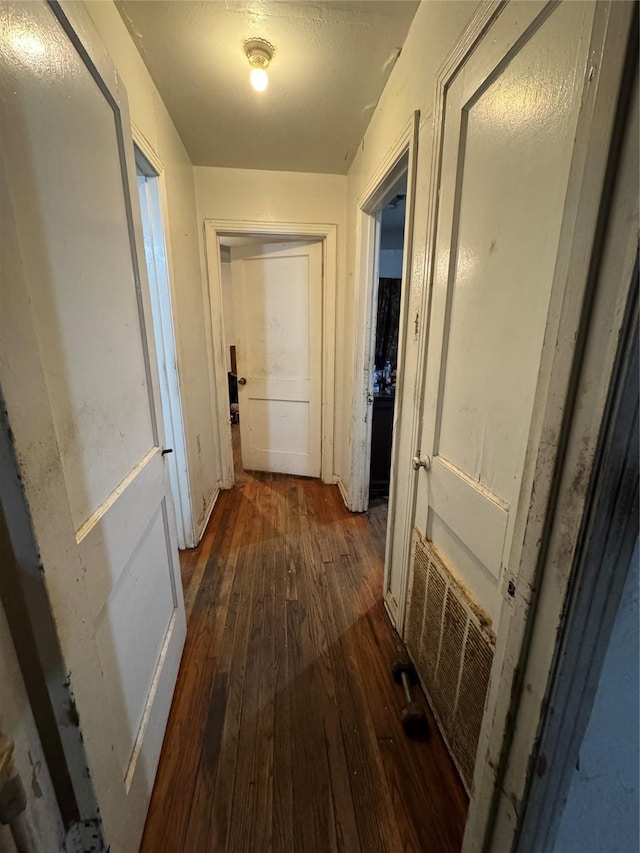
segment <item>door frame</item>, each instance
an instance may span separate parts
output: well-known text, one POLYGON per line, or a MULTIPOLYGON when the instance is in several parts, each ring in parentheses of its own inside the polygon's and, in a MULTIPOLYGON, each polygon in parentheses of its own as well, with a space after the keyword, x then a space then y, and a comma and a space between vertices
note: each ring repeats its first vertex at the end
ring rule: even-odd
POLYGON ((600 676, 636 547, 638 530, 638 265, 636 261, 629 301, 599 444, 601 449, 594 467, 591 492, 581 526, 580 541, 571 575, 564 614, 554 653, 553 667, 534 750, 531 756, 526 790, 518 828, 516 847, 518 853, 552 853, 563 810, 599 685, 600 676), (544 773, 533 772, 538 768, 546 768, 544 773))
MULTIPOLYGON (((593 271, 600 245, 601 206, 610 176, 610 148, 617 116, 618 96, 625 67, 633 4, 605 2, 594 7, 593 46, 602 43, 602 53, 591 52, 585 79, 594 85, 585 89, 578 124, 556 272, 557 281, 566 280, 564 288, 554 288, 541 371, 521 490, 531 495, 529 506, 519 505, 509 571, 505 572, 502 604, 491 681, 481 729, 475 773, 462 853, 485 853, 511 849, 527 772, 527 761, 535 741, 537 716, 532 731, 525 732, 518 755, 510 749, 516 725, 532 725, 532 708, 524 701, 522 676, 533 632, 548 629, 554 618, 536 608, 536 595, 550 564, 549 543, 562 478, 573 478, 575 503, 570 507, 573 537, 564 547, 575 548, 587 484, 575 481, 581 472, 590 470, 595 458, 595 444, 587 450, 571 442, 576 396, 596 283, 593 271), (507 591, 512 581, 514 597, 507 591), (509 788, 504 782, 509 771, 509 788)), ((434 270, 446 99, 449 86, 499 15, 511 4, 500 0, 485 0, 438 73, 433 118, 433 139, 426 238, 425 275, 420 314, 426 321, 420 335, 416 389, 416 413, 413 448, 417 446, 422 427, 426 360, 434 270)), ((589 342, 598 352, 599 367, 612 361, 618 331, 612 321, 595 332, 589 342)), ((544 696, 551 661, 539 661, 527 677, 527 695, 544 696)), ((604 405, 602 389, 586 386, 591 437, 599 432, 601 418, 593 419, 604 405)), ((412 530, 415 518, 416 488, 410 491, 408 522, 412 530)), ((624 284, 618 283, 618 302, 627 300, 628 278, 624 284)), ((550 14, 557 2, 538 3, 540 10, 550 14)), ((405 608, 399 612, 398 627, 402 634, 405 608)), ((615 321, 623 322, 619 303, 615 321)))
POLYGON ((300 240, 311 239, 323 242, 322 300, 321 460, 321 478, 324 483, 332 484, 337 482, 334 468, 336 308, 337 270, 337 225, 333 224, 204 219, 204 237, 208 286, 208 300, 211 328, 210 356, 215 381, 216 407, 215 420, 217 427, 221 477, 221 487, 227 489, 235 484, 228 394, 225 325, 224 321, 220 243, 219 237, 227 236, 272 238, 276 241, 283 238, 300 240))
MULTIPOLYGON (((192 548, 197 544, 193 520, 191 493, 179 375, 177 368, 177 359, 172 295, 174 278, 171 249, 167 236, 169 229, 165 173, 163 163, 139 129, 132 123, 134 145, 154 174, 144 176, 154 178, 157 182, 160 220, 158 232, 153 231, 153 247, 158 280, 148 275, 150 289, 155 288, 160 309, 158 318, 153 317, 155 327, 157 322, 160 333, 155 335, 156 355, 162 353, 166 376, 168 412, 165 417, 166 430, 165 441, 173 450, 168 460, 168 464, 173 496, 178 542, 179 549, 192 548)), ((164 381, 160 375, 161 387, 164 381)))
MULTIPOLYGON (((416 111, 407 123, 400 136, 386 154, 358 199, 355 279, 358 284, 356 311, 357 323, 357 336, 355 350, 355 386, 350 443, 350 489, 345 501, 351 512, 366 512, 368 505, 369 473, 371 445, 373 378, 370 369, 375 351, 381 212, 399 179, 406 173, 407 187, 402 270, 396 394, 394 412, 394 436, 399 424, 404 374, 408 304, 408 292, 411 275, 419 111, 416 111)), ((392 447, 389 518, 392 513, 397 447, 395 440, 392 447)))
MULTIPOLYGON (((394 624, 404 608, 409 575, 409 558, 412 524, 412 489, 399 491, 397 473, 399 464, 400 434, 403 424, 403 399, 405 392, 405 374, 411 281, 415 271, 413 249, 420 113, 415 111, 399 136, 380 163, 359 197, 356 230, 355 280, 358 284, 356 311, 357 327, 354 373, 355 380, 350 437, 350 488, 348 492, 340 485, 346 506, 353 512, 364 512, 368 507, 369 472, 371 445, 373 379, 370 369, 375 348, 381 207, 401 175, 407 173, 407 187, 400 304, 397 376, 394 412, 389 497, 386 533, 383 590, 384 603, 394 624), (401 572, 403 595, 397 603, 390 592, 389 583, 392 567, 401 572), (403 519, 400 546, 395 545, 394 529, 397 519, 403 519)), ((418 427, 418 409, 414 406, 407 418, 411 417, 412 447, 418 427)))

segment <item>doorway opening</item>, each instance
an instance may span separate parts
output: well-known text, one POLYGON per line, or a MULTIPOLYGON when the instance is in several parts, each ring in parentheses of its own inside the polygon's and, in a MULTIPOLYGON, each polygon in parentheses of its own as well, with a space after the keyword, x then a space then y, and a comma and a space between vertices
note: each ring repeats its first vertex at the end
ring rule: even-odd
POLYGON ((413 492, 412 471, 399 464, 400 435, 406 451, 406 434, 415 429, 416 409, 413 399, 403 406, 404 388, 412 385, 413 375, 404 377, 408 341, 417 342, 416 320, 409 310, 409 284, 412 274, 413 235, 420 114, 417 110, 408 121, 402 133, 382 161, 358 200, 358 249, 356 257, 356 279, 358 283, 357 331, 355 376, 356 390, 353 403, 349 481, 351 487, 342 493, 346 504, 352 512, 365 512, 371 508, 385 531, 384 602, 393 624, 399 612, 399 598, 391 594, 389 581, 398 567, 406 566, 411 545, 409 519, 413 492))
POLYGON ((392 189, 392 197, 377 214, 379 225, 379 238, 377 248, 377 274, 374 278, 372 300, 376 313, 372 323, 372 336, 373 362, 370 373, 372 379, 371 432, 369 447, 368 485, 369 505, 388 503, 391 472, 394 416, 398 370, 398 339, 399 335, 407 184, 406 171, 392 189))
POLYGON ((233 487, 236 474, 248 470, 318 477, 325 483, 334 483, 333 459, 336 269, 337 228, 333 225, 237 222, 205 220, 205 230, 212 331, 212 359, 216 378, 222 489, 233 487))
POLYGON ((150 152, 143 152, 137 143, 134 147, 138 193, 140 202, 144 249, 150 295, 152 319, 159 379, 163 424, 171 489, 177 530, 178 547, 182 549, 196 547, 192 516, 186 449, 173 322, 168 249, 165 237, 162 171, 160 164, 154 164, 150 152))

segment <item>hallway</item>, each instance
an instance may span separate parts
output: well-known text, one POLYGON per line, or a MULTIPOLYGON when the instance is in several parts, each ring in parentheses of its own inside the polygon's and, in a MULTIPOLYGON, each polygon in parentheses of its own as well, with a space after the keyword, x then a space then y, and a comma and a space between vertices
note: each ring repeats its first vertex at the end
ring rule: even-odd
POLYGON ((455 852, 460 849, 467 806, 467 798, 432 719, 429 741, 416 743, 406 740, 399 721, 403 695, 390 676, 389 663, 398 646, 385 615, 381 599, 386 505, 374 508, 369 515, 350 515, 336 487, 290 476, 240 473, 234 488, 221 494, 201 546, 181 556, 188 620, 187 639, 141 850, 145 853, 221 850, 246 851, 412 851, 455 852))

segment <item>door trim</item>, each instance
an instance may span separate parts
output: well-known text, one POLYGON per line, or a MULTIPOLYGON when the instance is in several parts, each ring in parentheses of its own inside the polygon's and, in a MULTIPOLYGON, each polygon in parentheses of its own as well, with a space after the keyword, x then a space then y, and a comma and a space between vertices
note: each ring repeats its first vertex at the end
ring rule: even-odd
POLYGON ((551 853, 595 699, 602 668, 633 557, 638 535, 638 267, 636 262, 620 348, 607 406, 592 479, 593 485, 582 525, 575 566, 572 570, 562 628, 559 634, 539 731, 529 765, 528 781, 518 829, 516 848, 519 853, 551 853))
MULTIPOLYGON (((394 434, 399 417, 403 383, 408 302, 408 287, 411 275, 412 247, 419 112, 416 111, 382 161, 358 199, 355 279, 358 284, 356 311, 357 321, 354 374, 356 384, 353 402, 350 442, 350 486, 347 507, 354 512, 364 512, 368 507, 369 469, 372 419, 368 399, 373 392, 373 378, 370 374, 370 366, 375 346, 375 325, 377 301, 381 209, 392 189, 402 175, 407 173, 407 190, 402 272, 396 399, 394 418, 394 434)), ((397 448, 392 448, 391 491, 393 487, 397 448)))
POLYGON ((211 327, 210 358, 213 369, 217 407, 216 417, 221 477, 220 487, 228 489, 234 485, 234 476, 230 421, 226 414, 229 408, 226 360, 226 345, 223 310, 222 281, 219 236, 251 236, 323 240, 322 311, 321 456, 321 478, 324 483, 335 484, 338 480, 334 472, 335 377, 337 258, 337 224, 274 222, 204 219, 204 236, 208 285, 208 299, 211 327))
POLYGON ((172 435, 165 438, 171 442, 173 453, 168 462, 169 468, 173 470, 177 493, 173 495, 179 548, 192 548, 197 544, 193 520, 191 493, 180 382, 175 355, 176 351, 175 320, 173 306, 173 284, 175 280, 171 246, 167 236, 169 234, 168 205, 164 165, 142 132, 132 123, 131 127, 134 144, 155 173, 157 179, 163 232, 160 236, 164 245, 165 259, 160 265, 164 270, 169 301, 168 317, 164 311, 158 319, 162 328, 162 340, 156 342, 156 350, 165 349, 165 340, 169 342, 169 358, 164 358, 168 383, 172 390, 168 400, 172 435))
POLYGON ((388 151, 358 199, 355 279, 358 284, 356 311, 357 325, 354 372, 355 381, 350 438, 350 488, 346 505, 353 512, 363 512, 368 508, 369 471, 371 447, 372 409, 368 401, 373 392, 373 377, 370 372, 375 344, 375 320, 377 301, 381 206, 401 175, 407 173, 407 187, 399 327, 397 379, 394 413, 389 497, 385 551, 383 594, 385 604, 394 625, 404 608, 403 595, 397 603, 389 591, 392 563, 402 574, 402 587, 407 592, 411 524, 404 523, 399 548, 393 543, 396 518, 408 519, 412 501, 411 490, 399 492, 397 474, 399 464, 400 433, 402 426, 405 372, 409 318, 409 294, 413 270, 413 244, 420 112, 415 111, 394 144, 388 151))

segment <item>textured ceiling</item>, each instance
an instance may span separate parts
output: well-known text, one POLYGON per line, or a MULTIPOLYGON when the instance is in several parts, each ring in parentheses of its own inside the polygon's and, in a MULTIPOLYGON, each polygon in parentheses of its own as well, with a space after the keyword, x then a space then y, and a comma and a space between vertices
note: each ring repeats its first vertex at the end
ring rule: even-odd
POLYGON ((200 3, 189 0, 117 0, 116 4, 156 84, 194 164, 247 168, 319 172, 343 174, 347 171, 410 26, 418 4, 417 0, 347 0, 343 2, 291 2, 287 0, 209 0, 200 3), (254 92, 249 83, 249 66, 242 45, 250 37, 262 37, 275 45, 276 53, 269 69, 269 87, 265 93, 254 92))

